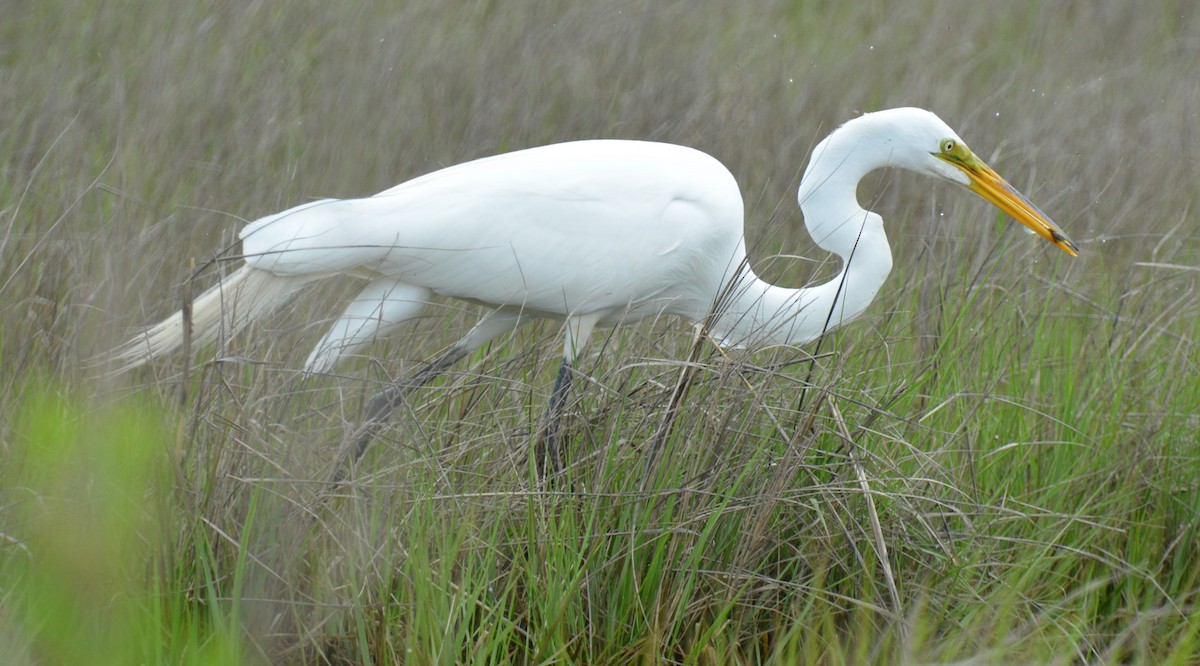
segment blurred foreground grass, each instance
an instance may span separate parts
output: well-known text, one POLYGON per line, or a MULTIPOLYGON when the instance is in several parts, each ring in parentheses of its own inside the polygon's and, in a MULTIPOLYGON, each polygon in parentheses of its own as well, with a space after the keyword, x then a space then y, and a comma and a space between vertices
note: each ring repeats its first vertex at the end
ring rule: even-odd
POLYGON ((202 570, 203 563, 180 564, 172 550, 188 540, 191 530, 174 507, 173 474, 165 443, 171 439, 158 409, 132 399, 98 412, 85 409, 79 399, 59 393, 52 383, 33 380, 24 383, 7 437, 6 458, 0 481, 3 485, 4 528, 0 562, 0 643, 7 663, 81 664, 86 663, 158 663, 227 664, 241 659, 239 628, 230 618, 205 610, 202 587, 189 585, 188 573, 202 570))

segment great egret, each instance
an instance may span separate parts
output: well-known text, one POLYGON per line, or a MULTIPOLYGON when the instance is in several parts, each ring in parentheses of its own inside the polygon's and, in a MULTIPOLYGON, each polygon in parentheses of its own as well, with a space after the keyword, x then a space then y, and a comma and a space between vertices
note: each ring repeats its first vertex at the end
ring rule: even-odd
MULTIPOLYGON (((241 231, 245 264, 192 302, 192 339, 198 346, 234 332, 280 305, 305 283, 342 273, 370 281, 309 355, 305 370, 317 374, 416 316, 435 294, 484 305, 488 312, 463 338, 418 372, 371 399, 366 409, 368 423, 380 422, 410 392, 480 346, 533 318, 564 319, 563 357, 547 414, 546 457, 558 465, 558 417, 570 388, 573 365, 596 326, 612 326, 662 314, 709 321, 708 330, 726 345, 801 344, 857 317, 873 299, 893 264, 881 217, 862 208, 856 197, 857 184, 868 172, 885 167, 899 167, 965 186, 1070 255, 1078 250, 1057 225, 974 154, 951 128, 929 110, 901 108, 866 114, 847 122, 816 146, 797 193, 807 228, 819 246, 842 257, 841 273, 825 284, 795 290, 760 280, 745 261, 742 200, 736 180, 718 160, 702 152, 678 145, 624 140, 594 140, 555 144, 481 159, 432 172, 365 199, 313 201, 253 222, 241 231)), ((114 359, 129 368, 182 347, 185 337, 184 316, 178 312, 115 350, 114 359)), ((369 432, 359 443, 356 459, 369 440, 369 432)))

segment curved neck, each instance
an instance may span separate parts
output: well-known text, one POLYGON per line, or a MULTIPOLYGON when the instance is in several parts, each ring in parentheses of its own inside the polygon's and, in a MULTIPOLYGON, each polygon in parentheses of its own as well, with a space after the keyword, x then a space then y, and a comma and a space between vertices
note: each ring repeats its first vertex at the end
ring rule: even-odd
POLYGON ((852 254, 844 257, 842 270, 830 280, 818 285, 795 289, 776 286, 760 278, 745 264, 719 304, 718 315, 713 327, 714 334, 729 346, 746 347, 760 347, 774 344, 797 345, 812 341, 856 318, 869 306, 890 270, 892 259, 881 221, 873 213, 865 213, 861 227, 862 233, 852 254))
POLYGON ((859 206, 856 193, 858 182, 869 172, 888 165, 886 144, 871 142, 871 132, 835 132, 817 146, 799 188, 798 199, 810 234, 819 246, 838 255, 844 265, 836 277, 822 284, 798 289, 779 287, 762 280, 746 264, 739 268, 721 306, 713 331, 733 346, 794 345, 809 342, 855 318, 867 308, 882 285, 892 266, 892 257, 881 217, 859 206))

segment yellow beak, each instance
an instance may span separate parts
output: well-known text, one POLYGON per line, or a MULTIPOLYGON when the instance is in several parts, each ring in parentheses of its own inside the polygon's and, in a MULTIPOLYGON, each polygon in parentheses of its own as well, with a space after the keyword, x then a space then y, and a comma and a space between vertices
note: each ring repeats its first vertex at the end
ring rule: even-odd
POLYGON ((1077 256, 1078 248, 1054 222, 1026 197, 971 152, 964 151, 965 155, 955 155, 937 154, 938 157, 962 169, 970 180, 969 189, 988 201, 1047 241, 1073 256, 1077 256))

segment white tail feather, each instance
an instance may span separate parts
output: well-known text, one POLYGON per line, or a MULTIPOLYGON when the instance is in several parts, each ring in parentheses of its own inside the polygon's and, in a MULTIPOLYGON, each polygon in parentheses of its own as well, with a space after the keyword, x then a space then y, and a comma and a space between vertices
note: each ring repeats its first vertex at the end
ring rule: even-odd
MULTIPOLYGON (((248 266, 244 266, 193 300, 191 311, 191 345, 195 348, 229 337, 251 322, 268 314, 289 299, 312 276, 280 276, 248 266)), ((185 338, 184 318, 181 310, 126 342, 111 353, 107 360, 118 365, 117 371, 127 370, 168 354, 183 346, 185 338)))

